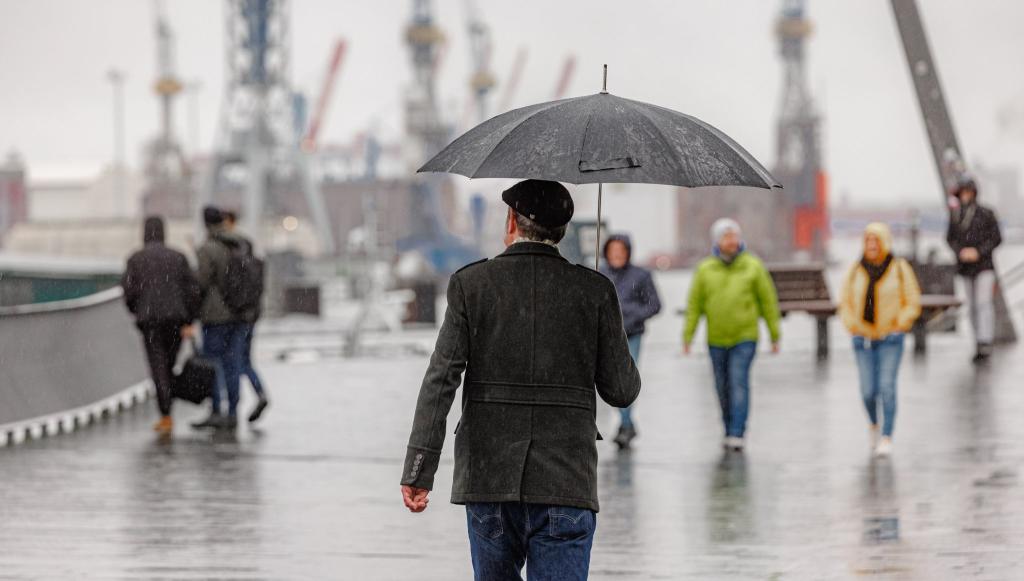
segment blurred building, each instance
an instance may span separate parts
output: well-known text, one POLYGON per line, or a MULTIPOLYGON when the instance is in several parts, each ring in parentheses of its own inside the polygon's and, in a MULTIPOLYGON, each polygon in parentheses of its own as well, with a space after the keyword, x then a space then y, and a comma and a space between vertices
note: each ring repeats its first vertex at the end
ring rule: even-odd
POLYGON ((730 216, 741 225, 748 248, 764 260, 775 262, 791 260, 793 252, 792 239, 790 235, 794 228, 792 207, 785 190, 767 190, 756 188, 734 187, 713 187, 696 190, 681 187, 677 193, 677 211, 676 222, 677 244, 673 261, 676 265, 689 265, 708 255, 711 247, 710 228, 717 219, 730 216))
POLYGON ((33 222, 65 222, 120 219, 125 220, 135 219, 141 215, 141 197, 146 184, 144 177, 127 169, 117 169, 111 166, 102 170, 100 174, 55 175, 55 174, 40 176, 33 174, 27 184, 28 198, 28 217, 33 222), (119 183, 123 185, 125 195, 123 199, 117 194, 119 183))

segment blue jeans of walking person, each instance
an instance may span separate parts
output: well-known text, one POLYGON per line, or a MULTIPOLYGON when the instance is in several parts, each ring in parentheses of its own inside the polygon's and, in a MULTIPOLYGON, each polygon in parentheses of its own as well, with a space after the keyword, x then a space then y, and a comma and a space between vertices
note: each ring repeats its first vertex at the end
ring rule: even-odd
POLYGON ((466 503, 467 521, 474 578, 479 581, 518 581, 522 579, 521 572, 525 563, 528 581, 556 580, 561 581, 584 580, 588 578, 590 557, 596 523, 596 513, 588 509, 516 502, 488 503, 466 503))
POLYGON ((749 413, 750 391, 750 369, 756 353, 756 341, 745 341, 730 347, 721 347, 709 346, 710 357, 714 373, 716 389, 721 407, 723 422, 726 436, 743 438, 749 413))
POLYGON ((223 395, 221 388, 226 392, 228 400, 228 408, 227 415, 236 416, 239 397, 240 374, 244 355, 246 323, 232 322, 228 323, 203 325, 203 351, 204 355, 215 361, 220 369, 220 375, 223 380, 223 385, 214 389, 211 397, 213 413, 223 413, 222 405, 223 395))
POLYGON ((897 378, 904 347, 904 334, 896 333, 879 340, 871 340, 858 336, 853 338, 853 345, 859 373, 862 398, 871 424, 878 426, 878 408, 881 403, 883 417, 881 436, 891 437, 894 427, 894 421, 897 409, 897 378))
POLYGON ((255 325, 251 323, 245 323, 245 327, 243 341, 243 354, 239 373, 248 379, 258 397, 265 397, 265 394, 262 382, 253 365, 251 359, 251 354, 255 325))
MULTIPOLYGON (((638 365, 642 339, 642 333, 637 335, 629 336, 627 340, 629 351, 634 363, 638 365)), ((633 428, 632 413, 633 404, 625 408, 620 408, 621 428, 633 428)))

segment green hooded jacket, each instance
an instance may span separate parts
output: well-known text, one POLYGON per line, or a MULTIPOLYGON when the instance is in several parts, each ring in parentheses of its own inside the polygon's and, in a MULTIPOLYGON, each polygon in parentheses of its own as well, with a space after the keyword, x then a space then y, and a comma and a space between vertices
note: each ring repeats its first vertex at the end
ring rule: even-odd
POLYGON ((701 317, 706 316, 708 344, 714 347, 731 347, 746 341, 757 341, 759 335, 758 320, 763 317, 767 325, 773 343, 780 339, 780 316, 776 290, 767 269, 756 256, 743 251, 730 264, 715 256, 706 258, 698 264, 690 289, 683 339, 686 344, 691 343, 701 317))

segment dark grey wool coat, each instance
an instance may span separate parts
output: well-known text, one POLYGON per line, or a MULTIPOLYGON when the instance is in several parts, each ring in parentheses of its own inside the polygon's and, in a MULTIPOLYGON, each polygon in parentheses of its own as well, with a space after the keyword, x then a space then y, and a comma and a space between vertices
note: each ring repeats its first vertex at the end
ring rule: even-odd
POLYGON ((605 276, 584 267, 570 264, 552 246, 524 241, 513 245, 495 259, 468 266, 451 277, 448 289, 448 308, 420 390, 401 483, 431 490, 446 433, 446 418, 465 370, 461 420, 456 427, 453 503, 517 501, 598 509, 596 466, 597 462, 596 393, 612 406, 625 407, 634 401, 640 390, 640 376, 629 353, 615 288, 605 276))

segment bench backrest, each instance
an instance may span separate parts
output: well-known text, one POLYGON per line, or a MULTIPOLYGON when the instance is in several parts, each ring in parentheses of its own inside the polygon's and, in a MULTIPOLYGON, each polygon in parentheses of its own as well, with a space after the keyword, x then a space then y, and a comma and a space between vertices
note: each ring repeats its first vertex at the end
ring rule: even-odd
POLYGON ((775 285, 780 303, 789 302, 820 301, 832 301, 824 274, 825 270, 824 265, 816 264, 805 264, 795 265, 778 264, 767 267, 775 285))

